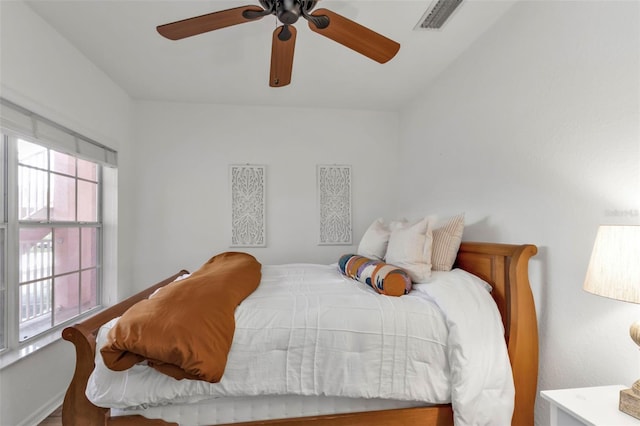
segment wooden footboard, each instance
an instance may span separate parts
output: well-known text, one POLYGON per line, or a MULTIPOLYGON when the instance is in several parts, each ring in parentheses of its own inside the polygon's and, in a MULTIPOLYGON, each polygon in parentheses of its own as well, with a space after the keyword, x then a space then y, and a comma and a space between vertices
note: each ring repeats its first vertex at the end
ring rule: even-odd
POLYGON ((81 425, 85 426, 104 425, 109 417, 109 410, 95 406, 84 396, 89 377, 95 366, 94 358, 95 354, 97 333, 102 325, 119 316, 130 307, 139 301, 149 297, 155 290, 175 280, 179 276, 189 272, 182 270, 176 274, 137 294, 89 318, 82 322, 66 328, 62 331, 62 337, 75 345, 76 351, 76 362, 74 375, 66 393, 63 404, 62 419, 64 425, 81 425))
MULTIPOLYGON (((514 415, 512 421, 513 426, 532 426, 534 422, 534 406, 537 390, 538 356, 538 338, 536 313, 528 276, 528 260, 537 253, 535 245, 518 245, 464 242, 460 248, 455 266, 466 270, 482 278, 494 287, 492 294, 502 316, 516 390, 514 415)), ((85 389, 90 375, 94 368, 96 337, 101 325, 121 315, 132 305, 147 297, 158 288, 167 284, 187 271, 183 271, 73 326, 63 330, 63 338, 73 343, 76 349, 76 369, 64 400, 62 416, 63 424, 67 426, 75 425, 92 426, 96 425, 144 426, 174 424, 158 420, 151 420, 138 416, 110 417, 109 410, 95 406, 85 397, 85 389)), ((315 426, 330 425, 334 426, 375 425, 414 425, 437 426, 453 425, 453 413, 450 405, 331 415, 243 423, 239 425, 306 425, 311 423, 315 426)))

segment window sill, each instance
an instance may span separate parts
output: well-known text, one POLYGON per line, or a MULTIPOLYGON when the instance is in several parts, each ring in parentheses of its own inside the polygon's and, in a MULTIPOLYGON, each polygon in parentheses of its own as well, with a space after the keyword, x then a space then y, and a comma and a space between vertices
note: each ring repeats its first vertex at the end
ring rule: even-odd
POLYGON ((78 317, 74 318, 67 323, 61 324, 53 328, 39 336, 30 339, 16 348, 12 349, 8 349, 0 353, 0 370, 8 367, 25 358, 43 348, 61 339, 63 329, 70 325, 81 321, 101 311, 104 307, 100 306, 88 311, 78 317))
POLYGON ((0 370, 10 366, 15 363, 28 356, 58 340, 61 338, 61 329, 56 329, 30 341, 18 348, 6 351, 0 354, 0 370))

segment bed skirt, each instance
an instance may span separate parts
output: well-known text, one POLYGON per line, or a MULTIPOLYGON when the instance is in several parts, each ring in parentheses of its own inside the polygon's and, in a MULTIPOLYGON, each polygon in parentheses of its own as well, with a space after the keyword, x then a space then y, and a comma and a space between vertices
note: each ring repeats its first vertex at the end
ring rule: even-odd
POLYGON ((111 416, 116 417, 126 415, 140 415, 152 419, 162 419, 169 422, 174 422, 184 426, 222 424, 297 417, 314 416, 328 414, 346 413, 429 406, 423 402, 376 399, 289 395, 266 395, 261 397, 228 397, 202 401, 197 403, 165 405, 139 409, 111 409, 111 416))

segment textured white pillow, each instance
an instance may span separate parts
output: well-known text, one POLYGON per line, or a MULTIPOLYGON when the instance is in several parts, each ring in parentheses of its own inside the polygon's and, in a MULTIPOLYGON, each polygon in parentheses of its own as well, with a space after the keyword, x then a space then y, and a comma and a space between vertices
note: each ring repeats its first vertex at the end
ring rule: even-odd
POLYGON ((455 261, 461 242, 464 226, 464 212, 448 219, 442 224, 437 226, 433 231, 432 258, 432 270, 437 271, 450 271, 455 261))
POLYGON ((391 231, 387 248, 385 260, 388 263, 403 269, 408 273, 414 283, 426 282, 430 277, 431 273, 432 229, 432 224, 429 216, 423 219, 413 224, 406 223, 402 224, 397 224, 391 231))
POLYGON ((390 230, 384 223, 382 218, 378 218, 373 222, 365 232, 357 248, 357 254, 365 257, 376 258, 382 260, 384 257, 386 252, 390 234, 390 230))

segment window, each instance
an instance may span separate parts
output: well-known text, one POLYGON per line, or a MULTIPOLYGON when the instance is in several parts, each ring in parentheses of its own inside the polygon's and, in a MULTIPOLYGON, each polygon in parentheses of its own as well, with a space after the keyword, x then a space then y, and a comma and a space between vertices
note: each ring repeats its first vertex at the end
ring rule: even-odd
POLYGON ((19 341, 23 341, 77 316, 99 305, 98 280, 100 275, 98 257, 100 236, 99 207, 99 166, 95 163, 81 159, 17 138, 18 178, 18 295, 19 341))
MULTIPOLYGON (((0 259, 0 352, 30 348, 15 353, 30 353, 33 342, 41 342, 40 335, 49 339, 59 337, 59 328, 100 307, 102 302, 104 228, 103 223, 103 184, 106 169, 115 170, 116 152, 5 100, 0 98, 2 132, 0 137, 0 245, 2 252, 0 259)), ((114 174, 109 173, 110 188, 114 174)))

